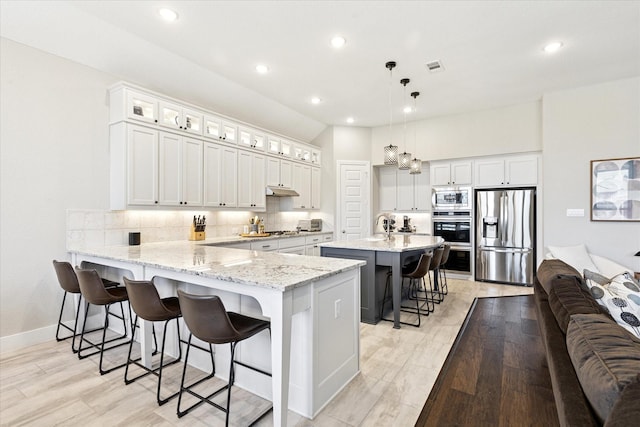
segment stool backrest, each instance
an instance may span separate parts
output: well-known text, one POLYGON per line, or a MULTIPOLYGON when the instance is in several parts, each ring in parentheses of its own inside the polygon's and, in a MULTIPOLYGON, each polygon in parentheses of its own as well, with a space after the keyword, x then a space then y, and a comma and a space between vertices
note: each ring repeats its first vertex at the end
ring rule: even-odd
POLYGON ((444 248, 442 247, 437 247, 433 252, 431 263, 429 268, 430 270, 434 270, 438 268, 440 266, 442 258, 444 252, 444 248))
POLYGON ((440 264, 442 267, 448 261, 450 250, 450 246, 449 244, 445 244, 443 250, 442 258, 440 264))
POLYGON ((170 317, 179 317, 180 311, 173 311, 168 309, 162 301, 154 284, 150 281, 139 281, 133 280, 123 277, 130 304, 137 315, 145 320, 152 321, 158 321, 165 320, 170 317))
POLYGON ((53 260, 53 264, 56 275, 59 283, 63 290, 67 292, 74 293, 76 294, 81 292, 76 274, 72 266, 69 262, 63 261, 59 261, 53 260))
POLYGON ((205 342, 216 344, 222 344, 237 341, 240 335, 233 326, 230 320, 224 305, 219 297, 214 295, 197 295, 189 294, 181 290, 177 290, 178 296, 183 318, 188 328, 194 336, 205 342))
POLYGON ((419 278, 423 277, 428 273, 431 263, 432 258, 432 254, 423 253, 420 258, 418 263, 414 271, 406 275, 406 277, 415 278, 419 278))
POLYGON ((113 296, 108 293, 101 278, 95 269, 81 269, 76 266, 76 273, 82 295, 90 304, 97 305, 105 305, 113 302, 113 296))

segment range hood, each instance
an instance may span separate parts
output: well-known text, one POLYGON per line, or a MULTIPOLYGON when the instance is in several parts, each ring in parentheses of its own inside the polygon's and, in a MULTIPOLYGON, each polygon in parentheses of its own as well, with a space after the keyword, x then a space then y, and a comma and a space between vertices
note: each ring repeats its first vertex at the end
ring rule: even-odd
POLYGON ((299 196, 299 192, 298 194, 295 190, 274 186, 267 186, 266 189, 266 195, 268 196, 283 197, 295 197, 299 196))

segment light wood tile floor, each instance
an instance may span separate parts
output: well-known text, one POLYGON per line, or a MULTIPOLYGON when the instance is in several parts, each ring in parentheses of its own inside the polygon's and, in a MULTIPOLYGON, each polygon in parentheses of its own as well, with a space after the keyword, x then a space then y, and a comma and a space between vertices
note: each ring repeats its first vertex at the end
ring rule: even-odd
MULTIPOLYGON (((53 341, 0 355, 0 426, 116 426, 224 426, 224 414, 206 404, 180 419, 176 418, 176 399, 158 408, 155 399, 156 377, 149 376, 127 386, 123 382, 123 368, 101 377, 98 372, 96 356, 80 361, 70 350, 70 341, 53 341)), ((377 325, 361 324, 361 373, 312 421, 289 411, 288 425, 340 427, 357 426, 413 426, 416 421, 472 302, 475 297, 529 294, 534 291, 530 288, 449 279, 449 294, 430 316, 424 318, 421 328, 406 326, 394 331, 390 322, 382 322, 377 325)), ((266 405, 265 401, 243 390, 233 388, 231 425, 246 425, 254 408, 266 405)), ((183 364, 176 364, 167 369, 163 375, 167 390, 177 389, 183 364)), ((270 414, 257 425, 264 427, 272 425, 270 414)), ((126 357, 126 353, 116 354, 111 357, 126 357)))

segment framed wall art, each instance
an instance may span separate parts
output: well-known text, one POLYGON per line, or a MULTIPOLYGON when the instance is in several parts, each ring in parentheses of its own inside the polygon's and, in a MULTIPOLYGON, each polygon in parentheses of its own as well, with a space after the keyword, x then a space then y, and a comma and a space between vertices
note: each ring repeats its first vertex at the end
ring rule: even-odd
POLYGON ((591 160, 591 194, 590 201, 592 221, 640 221, 640 158, 623 158, 619 159, 591 160))

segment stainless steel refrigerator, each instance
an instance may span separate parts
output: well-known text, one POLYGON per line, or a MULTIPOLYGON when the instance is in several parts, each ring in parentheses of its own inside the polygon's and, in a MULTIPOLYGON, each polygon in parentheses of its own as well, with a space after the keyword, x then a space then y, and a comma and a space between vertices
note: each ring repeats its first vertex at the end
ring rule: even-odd
POLYGON ((492 189, 475 191, 475 216, 476 228, 475 251, 475 280, 510 284, 533 285, 535 267, 536 217, 536 188, 520 188, 518 189, 492 189))

